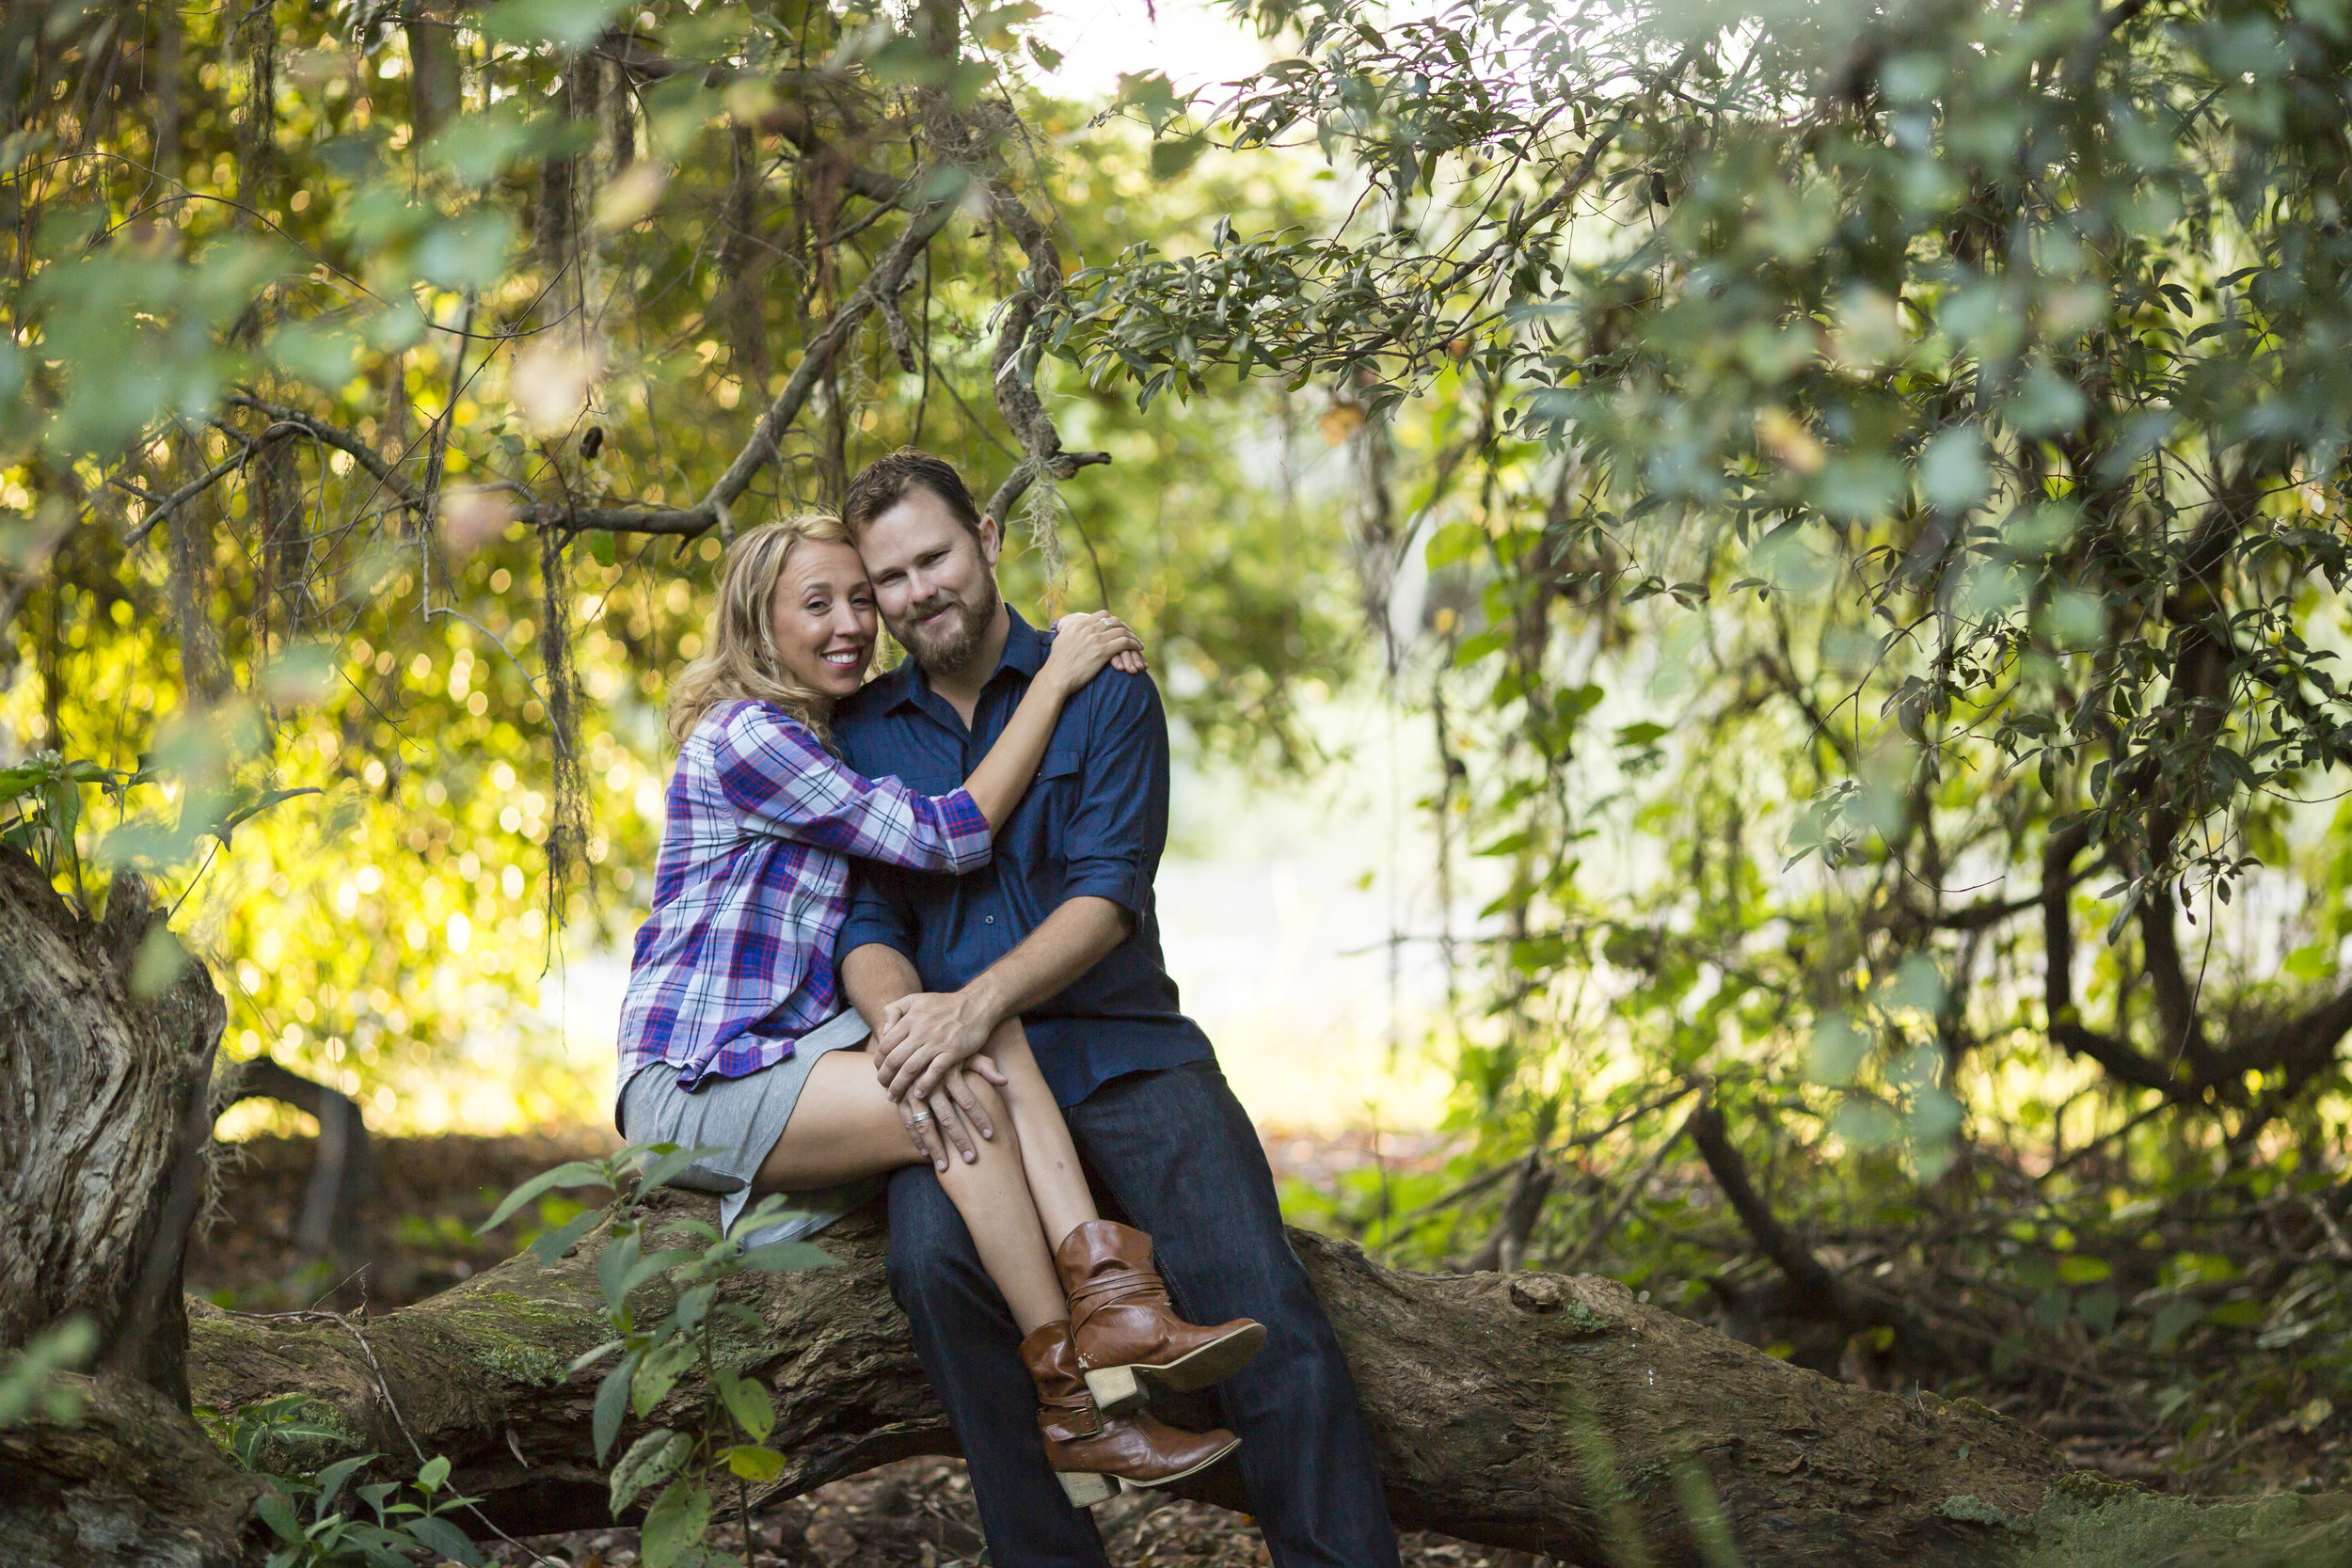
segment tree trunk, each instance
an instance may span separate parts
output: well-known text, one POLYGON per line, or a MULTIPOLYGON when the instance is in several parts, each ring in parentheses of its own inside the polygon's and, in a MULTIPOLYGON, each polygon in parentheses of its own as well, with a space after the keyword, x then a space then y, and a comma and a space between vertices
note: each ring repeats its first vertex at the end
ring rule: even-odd
POLYGON ((373 1248, 361 1206, 376 1193, 377 1173, 373 1146, 359 1107, 351 1098, 319 1082, 299 1076, 263 1053, 225 1068, 212 1083, 208 1117, 214 1122, 232 1105, 250 1098, 269 1098, 312 1115, 319 1126, 310 1178, 294 1233, 298 1266, 309 1266, 329 1256, 356 1266, 370 1260, 373 1248))
POLYGON ((181 1248, 200 1186, 211 1062, 227 1010, 199 964, 171 974, 164 958, 140 959, 154 912, 136 877, 118 878, 105 920, 88 921, 57 895, 30 858, 0 850, 0 1091, 8 1096, 0 1119, 0 1346, 18 1346, 74 1314, 86 1315, 122 1371, 185 1407, 188 1402, 179 1273, 181 1248), (132 991, 135 967, 155 993, 143 1000, 132 991))
MULTIPOLYGON (((1294 1231, 1362 1392, 1397 1521, 1582 1565, 1953 1564, 1953 1568, 2092 1568, 2092 1564, 2352 1564, 2352 1512, 2343 1497, 2277 1498, 2231 1507, 2158 1497, 2071 1472, 2053 1450, 2022 1429, 1967 1402, 1860 1390, 1775 1360, 1597 1280, 1548 1274, 1431 1275, 1391 1271, 1349 1244, 1294 1231)), ((140 1301, 159 1276, 175 1286, 191 1164, 188 1129, 204 1127, 206 1070, 223 1010, 199 966, 148 1002, 127 981, 152 920, 126 879, 106 923, 68 909, 22 856, 0 855, 0 1344, 20 1345, 68 1312, 93 1315, 122 1360, 140 1301)), ((581 1528, 605 1521, 605 1485, 591 1450, 589 1418, 599 1370, 566 1371, 602 1338, 595 1269, 605 1232, 592 1232, 553 1268, 526 1255, 381 1321, 312 1312, 257 1319, 187 1302, 188 1325, 158 1321, 148 1338, 168 1351, 203 1405, 230 1413, 275 1396, 303 1395, 302 1424, 337 1433, 263 1456, 288 1473, 374 1451, 384 1476, 444 1453, 456 1482, 506 1529, 581 1528)), ((88 1403, 79 1419, 41 1416, 0 1433, 0 1560, 28 1568, 255 1562, 257 1482, 220 1453, 187 1416, 167 1353, 77 1379, 88 1403)), ((885 1282, 884 1238, 874 1216, 850 1220, 823 1240, 838 1266, 788 1275, 744 1275, 728 1288, 758 1318, 758 1330, 729 1329, 725 1361, 773 1391, 786 1471, 771 1497, 800 1492, 902 1455, 953 1451, 885 1282)), ((1238 1505, 1230 1466, 1206 1478, 1205 1497, 1238 1505)), ((710 1202, 657 1195, 653 1213, 708 1212, 710 1202)))
POLYGON ((180 1261, 203 1183, 212 1059, 227 1012, 207 974, 171 942, 136 877, 117 878, 103 921, 90 922, 58 896, 30 859, 0 850, 0 1348, 14 1348, 78 1315, 98 1330, 100 1375, 74 1379, 87 1408, 72 1427, 40 1419, 0 1432, 0 1562, 197 1564, 233 1560, 257 1487, 191 1421, 180 1261))

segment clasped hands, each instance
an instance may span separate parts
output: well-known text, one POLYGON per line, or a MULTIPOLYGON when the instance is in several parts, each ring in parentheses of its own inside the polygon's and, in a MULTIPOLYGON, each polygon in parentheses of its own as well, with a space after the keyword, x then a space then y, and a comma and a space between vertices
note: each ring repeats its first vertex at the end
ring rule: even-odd
POLYGON ((886 1005, 873 1048, 879 1082, 898 1107, 912 1142, 939 1172, 946 1169, 950 1144, 967 1163, 978 1158, 972 1135, 993 1140, 994 1128, 970 1080, 975 1075, 1001 1087, 1008 1080, 982 1049, 1000 1021, 993 1009, 967 990, 954 992, 916 992, 886 1005))

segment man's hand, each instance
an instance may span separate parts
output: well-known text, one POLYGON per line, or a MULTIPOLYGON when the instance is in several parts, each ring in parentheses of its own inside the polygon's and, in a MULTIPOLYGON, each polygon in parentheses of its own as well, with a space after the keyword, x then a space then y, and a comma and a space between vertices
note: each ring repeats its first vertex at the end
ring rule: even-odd
MULTIPOLYGON (((976 1057, 1001 1019, 973 987, 951 993, 917 992, 886 1005, 875 1042, 878 1080, 893 1101, 928 1100, 949 1073, 976 1057)), ((980 1073, 993 1082, 1003 1082, 991 1066, 980 1073)))

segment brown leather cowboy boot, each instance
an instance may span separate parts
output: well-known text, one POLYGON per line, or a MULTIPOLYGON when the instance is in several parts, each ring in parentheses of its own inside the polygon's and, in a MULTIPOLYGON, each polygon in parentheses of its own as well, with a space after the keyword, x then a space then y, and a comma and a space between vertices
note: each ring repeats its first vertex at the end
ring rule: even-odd
POLYGON ((1150 1236, 1111 1221, 1096 1220, 1077 1226, 1058 1245, 1055 1261, 1071 1307, 1072 1334, 1090 1393, 1104 1411, 1117 1415, 1144 1398, 1138 1376, 1177 1391, 1200 1388, 1232 1374, 1250 1360, 1263 1345, 1266 1330, 1254 1320, 1239 1319, 1213 1327, 1196 1326, 1178 1317, 1152 1261, 1150 1236))
POLYGON ((1045 1324, 1024 1338, 1019 1353, 1039 1391, 1038 1421, 1050 1465, 1073 1506, 1087 1507, 1106 1500, 1115 1494, 1114 1477, 1134 1487, 1154 1487, 1188 1477, 1216 1462, 1239 1446, 1240 1439, 1222 1429, 1196 1434, 1166 1426, 1147 1413, 1106 1418, 1088 1392, 1066 1321, 1045 1324))

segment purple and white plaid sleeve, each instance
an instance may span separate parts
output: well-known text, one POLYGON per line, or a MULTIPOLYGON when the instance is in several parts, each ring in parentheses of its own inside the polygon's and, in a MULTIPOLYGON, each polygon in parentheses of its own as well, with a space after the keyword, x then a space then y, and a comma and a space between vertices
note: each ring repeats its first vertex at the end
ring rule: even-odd
POLYGON ((867 780, 826 750, 807 727, 763 705, 746 704, 726 719, 716 737, 714 761, 720 785, 749 829, 910 869, 966 873, 987 863, 991 849, 991 831, 975 800, 962 788, 939 797, 921 796, 894 778, 867 780))

